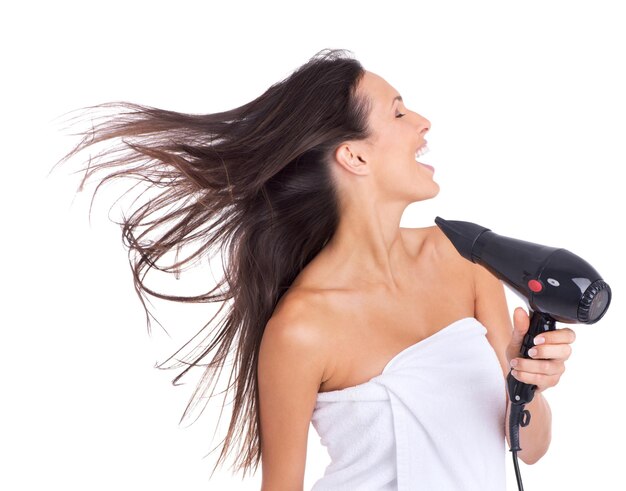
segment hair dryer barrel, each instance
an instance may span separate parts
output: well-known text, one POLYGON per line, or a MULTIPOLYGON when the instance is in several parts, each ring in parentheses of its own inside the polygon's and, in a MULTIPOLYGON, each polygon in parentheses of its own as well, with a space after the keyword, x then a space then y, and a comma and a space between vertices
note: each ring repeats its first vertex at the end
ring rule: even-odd
POLYGON ((608 308, 611 296, 610 288, 602 279, 597 271, 581 258, 564 249, 546 246, 499 235, 484 227, 470 222, 456 221, 448 221, 436 216, 435 221, 463 257, 486 268, 493 274, 528 299, 530 306, 533 310, 548 313, 557 320, 568 323, 578 322, 585 323, 594 323, 602 317, 608 308))

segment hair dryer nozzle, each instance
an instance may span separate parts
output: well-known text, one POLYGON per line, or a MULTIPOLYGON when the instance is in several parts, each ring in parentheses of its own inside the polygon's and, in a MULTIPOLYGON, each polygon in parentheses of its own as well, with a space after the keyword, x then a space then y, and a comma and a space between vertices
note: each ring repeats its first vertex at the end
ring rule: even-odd
POLYGON ((473 223, 464 221, 448 221, 436 216, 435 222, 454 245, 461 256, 475 263, 477 258, 472 253, 475 244, 479 237, 485 232, 491 230, 473 223))

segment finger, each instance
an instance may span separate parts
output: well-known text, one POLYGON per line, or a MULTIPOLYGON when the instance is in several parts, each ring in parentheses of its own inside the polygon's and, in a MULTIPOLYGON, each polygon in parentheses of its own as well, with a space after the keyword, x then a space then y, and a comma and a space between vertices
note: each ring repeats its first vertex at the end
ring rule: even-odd
POLYGON ((518 307, 514 309, 513 317, 514 321, 519 322, 523 324, 529 324, 530 322, 530 318, 527 312, 522 307, 518 307))
POLYGON ((514 310, 513 317, 513 330, 510 343, 508 347, 508 350, 513 353, 519 353, 525 336, 528 331, 530 322, 528 314, 520 306, 514 310))
POLYGON ((517 307, 514 311, 513 316, 513 320, 514 330, 520 332, 524 334, 527 332, 530 325, 530 318, 527 312, 521 307, 517 307))
POLYGON ((562 361, 546 360, 532 360, 521 358, 515 358, 517 362, 513 368, 518 371, 552 376, 550 375, 562 375, 565 370, 565 366, 562 361))
POLYGON ((536 385, 539 391, 544 390, 549 387, 555 386, 558 382, 560 378, 560 375, 554 375, 550 376, 541 374, 537 374, 526 372, 514 370, 511 372, 513 377, 521 382, 532 385, 536 385))
POLYGON ((541 344, 536 341, 538 338, 542 338, 545 340, 543 344, 570 344, 574 342, 576 338, 576 334, 572 329, 568 328, 560 328, 537 335, 534 339, 534 345, 541 344))
POLYGON ((551 344, 547 345, 539 345, 532 348, 527 352, 531 359, 544 359, 567 360, 571 356, 572 350, 571 346, 568 344, 551 344))

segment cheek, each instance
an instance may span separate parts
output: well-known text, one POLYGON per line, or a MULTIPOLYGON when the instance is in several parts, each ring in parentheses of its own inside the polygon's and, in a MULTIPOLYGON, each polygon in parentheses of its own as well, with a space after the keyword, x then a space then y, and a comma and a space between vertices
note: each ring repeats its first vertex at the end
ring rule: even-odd
MULTIPOLYGON (((379 163, 377 180, 382 188, 391 192, 396 191, 406 186, 410 186, 418 176, 418 170, 411 168, 410 162, 407 163, 406 156, 388 154, 383 156, 379 163)), ((416 166, 420 164, 415 163, 416 166)))
POLYGON ((393 160, 398 160, 398 158, 406 158, 408 148, 407 141, 410 141, 410 138, 404 135, 399 128, 388 127, 383 131, 379 132, 379 135, 375 145, 375 149, 378 160, 385 163, 389 163, 393 160))

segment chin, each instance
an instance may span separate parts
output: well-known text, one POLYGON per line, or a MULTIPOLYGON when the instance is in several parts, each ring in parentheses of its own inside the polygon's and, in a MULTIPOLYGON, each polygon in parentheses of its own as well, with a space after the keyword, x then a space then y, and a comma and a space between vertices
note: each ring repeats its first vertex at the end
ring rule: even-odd
POLYGON ((414 202, 421 201, 423 201, 431 199, 435 197, 439 194, 440 190, 440 189, 439 185, 435 182, 433 180, 432 184, 433 184, 428 190, 424 190, 424 192, 420 193, 419 197, 415 197, 414 202))

